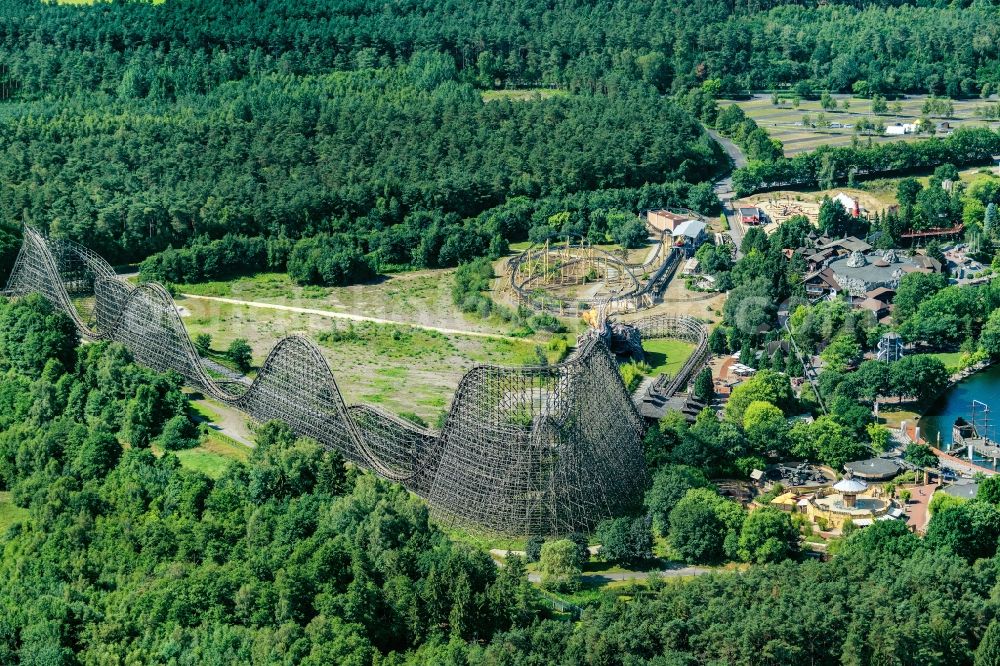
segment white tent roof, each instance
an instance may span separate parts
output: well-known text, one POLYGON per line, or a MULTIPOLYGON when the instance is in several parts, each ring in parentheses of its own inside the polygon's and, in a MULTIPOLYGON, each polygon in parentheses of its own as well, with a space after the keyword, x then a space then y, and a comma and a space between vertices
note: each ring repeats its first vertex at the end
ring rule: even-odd
POLYGON ((686 236, 692 238, 696 238, 705 230, 707 225, 705 223, 698 220, 689 220, 677 226, 672 232, 674 237, 681 236, 686 236))
POLYGON ((859 479, 849 478, 845 478, 833 486, 833 489, 841 493, 854 494, 861 493, 867 489, 867 483, 859 479))

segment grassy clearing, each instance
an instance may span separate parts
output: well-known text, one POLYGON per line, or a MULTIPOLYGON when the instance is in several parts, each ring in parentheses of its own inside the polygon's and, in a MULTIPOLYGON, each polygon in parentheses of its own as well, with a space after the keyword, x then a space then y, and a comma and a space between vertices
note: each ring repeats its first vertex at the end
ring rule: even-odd
MULTIPOLYGON (((500 331, 495 324, 461 312, 453 302, 451 293, 454 269, 435 269, 386 275, 371 283, 339 287, 301 286, 282 273, 264 273, 232 280, 180 285, 176 287, 179 293, 260 302, 378 318, 408 324, 493 333, 500 331)), ((187 307, 191 299, 179 299, 181 305, 187 307)))
POLYGON ((465 543, 485 552, 492 550, 524 551, 526 546, 526 540, 522 538, 511 538, 489 535, 466 531, 458 528, 441 526, 451 541, 465 543))
POLYGON ((211 422, 220 422, 221 416, 203 400, 192 400, 190 403, 190 408, 199 419, 199 420, 211 422))
POLYGON ((546 88, 530 88, 526 89, 500 90, 486 90, 482 91, 481 95, 484 102, 489 102, 502 100, 515 101, 530 101, 544 99, 559 96, 564 96, 569 93, 563 90, 546 88))
MULTIPOLYGON (((178 457, 182 467, 200 472, 211 478, 216 479, 222 475, 229 464, 235 461, 245 462, 249 457, 250 449, 220 433, 210 431, 202 435, 198 446, 188 449, 173 451, 169 452, 178 457)), ((168 453, 155 444, 150 448, 155 456, 160 457, 168 453)))
POLYGON ((323 316, 188 299, 182 302, 191 314, 183 320, 190 334, 208 333, 213 337, 213 349, 225 349, 234 338, 246 338, 253 350, 254 362, 259 365, 277 342, 287 335, 302 335, 317 343, 329 363, 338 385, 348 402, 365 402, 380 405, 396 413, 414 412, 432 424, 449 403, 461 377, 475 364, 518 366, 538 364, 538 346, 549 362, 558 361, 558 352, 549 348, 544 340, 498 339, 445 334, 404 325, 333 321, 323 316))
POLYGON ((10 492, 2 491, 0 494, 0 533, 4 532, 12 525, 16 522, 26 519, 28 516, 28 510, 17 506, 13 503, 10 492))
MULTIPOLYGON (((871 116, 871 101, 844 95, 833 95, 840 108, 848 98, 850 103, 849 110, 824 111, 817 100, 801 100, 797 109, 787 100, 779 106, 772 105, 770 96, 759 96, 743 101, 720 101, 720 105, 737 104, 763 129, 771 136, 783 142, 786 157, 813 150, 822 145, 842 146, 851 145, 854 134, 852 128, 815 128, 802 126, 803 115, 808 115, 814 123, 818 114, 823 113, 829 122, 854 126, 860 119, 871 116)), ((984 105, 983 100, 955 100, 954 105, 954 117, 946 119, 953 128, 963 126, 997 126, 997 122, 987 122, 975 116, 976 108, 984 105)), ((898 113, 890 113, 877 117, 884 125, 915 122, 921 118, 921 110, 925 97, 917 96, 900 100, 901 108, 898 113)), ((906 135, 902 136, 879 136, 870 138, 872 143, 882 143, 890 141, 917 141, 932 135, 906 135)), ((861 142, 868 143, 870 137, 860 137, 861 142)), ((930 118, 936 123, 945 119, 930 118)))
POLYGON ((938 359, 943 363, 950 373, 954 373, 958 371, 962 355, 962 352, 949 352, 947 353, 938 353, 928 354, 926 355, 938 359))
POLYGON ((671 339, 657 339, 644 341, 645 360, 651 367, 650 376, 656 376, 664 373, 672 376, 678 372, 694 350, 694 345, 683 341, 671 339))
POLYGON ((879 411, 879 422, 892 429, 898 429, 903 421, 913 425, 919 417, 919 414, 915 411, 903 409, 889 409, 882 406, 879 411))
POLYGON ((203 436, 199 446, 191 449, 177 451, 173 452, 179 459, 183 467, 200 472, 213 479, 219 478, 232 461, 246 461, 250 453, 249 449, 218 433, 210 433, 203 436))

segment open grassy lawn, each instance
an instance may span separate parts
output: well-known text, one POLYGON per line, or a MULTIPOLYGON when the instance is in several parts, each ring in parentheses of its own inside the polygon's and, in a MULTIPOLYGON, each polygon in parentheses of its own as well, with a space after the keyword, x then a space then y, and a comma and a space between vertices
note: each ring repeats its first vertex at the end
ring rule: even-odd
MULTIPOLYGON (((789 157, 799 153, 813 150, 822 145, 842 146, 851 145, 854 136, 853 127, 861 119, 871 116, 871 101, 846 95, 832 95, 839 105, 836 111, 824 111, 817 100, 801 100, 797 109, 786 98, 781 105, 773 105, 769 95, 740 101, 720 101, 720 106, 736 103, 769 135, 783 142, 785 155, 789 157), (853 126, 841 128, 809 127, 803 125, 803 116, 807 115, 813 124, 821 112, 829 122, 853 126), (849 110, 842 109, 845 100, 849 100, 849 110)), ((981 100, 955 100, 954 105, 954 116, 946 119, 931 117, 932 123, 947 120, 953 128, 961 126, 998 126, 1000 123, 983 121, 975 115, 976 108, 985 105, 981 100)), ((900 112, 877 116, 882 125, 917 122, 921 117, 921 108, 924 103, 924 96, 914 96, 899 100, 902 106, 900 112)), ((882 143, 890 141, 916 141, 931 135, 911 135, 900 136, 875 136, 870 138, 873 143, 882 143)), ((866 135, 858 138, 866 144, 870 139, 866 135)), ((891 111, 893 102, 889 101, 891 111)))
POLYGON ((512 551, 524 551, 526 546, 526 538, 511 538, 468 531, 452 526, 441 526, 451 541, 463 543, 470 545, 481 551, 488 552, 494 549, 512 551))
MULTIPOLYGON (((217 432, 211 432, 202 435, 198 446, 188 449, 171 451, 179 460, 182 467, 200 472, 211 478, 216 479, 220 477, 231 462, 238 461, 246 461, 251 453, 249 448, 217 432)), ((152 451, 158 457, 164 456, 166 452, 154 444, 152 451)))
POLYGON ((15 506, 11 498, 11 493, 3 490, 0 494, 0 533, 4 532, 15 522, 25 519, 28 515, 28 510, 15 506))
POLYGON ((251 450, 217 433, 212 433, 203 436, 200 445, 194 448, 172 452, 178 457, 183 467, 203 473, 213 479, 219 478, 232 461, 246 461, 251 450))
POLYGON ((904 420, 910 424, 914 424, 919 417, 918 412, 904 409, 894 409, 884 406, 879 409, 879 421, 888 428, 898 430, 904 420))
POLYGON ((957 372, 958 371, 962 355, 962 352, 951 352, 947 353, 942 353, 926 354, 928 356, 939 359, 951 373, 957 372))
POLYGON ((653 368, 648 376, 655 376, 664 373, 672 376, 678 372, 694 350, 694 345, 683 341, 671 339, 655 339, 642 342, 645 353, 645 361, 653 368))

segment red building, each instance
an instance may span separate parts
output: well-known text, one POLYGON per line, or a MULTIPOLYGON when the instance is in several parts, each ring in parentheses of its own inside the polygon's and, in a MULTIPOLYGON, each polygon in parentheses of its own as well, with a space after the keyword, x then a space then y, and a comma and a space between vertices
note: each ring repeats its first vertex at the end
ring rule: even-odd
POLYGON ((755 207, 739 207, 739 213, 741 218, 741 222, 745 225, 750 225, 755 226, 760 224, 761 216, 759 208, 755 207))

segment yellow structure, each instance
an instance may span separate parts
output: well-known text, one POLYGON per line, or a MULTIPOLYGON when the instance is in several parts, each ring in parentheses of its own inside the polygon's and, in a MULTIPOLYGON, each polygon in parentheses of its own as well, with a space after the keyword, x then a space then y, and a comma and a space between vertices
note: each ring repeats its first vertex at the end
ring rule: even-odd
POLYGON ((825 530, 840 531, 847 520, 860 527, 870 525, 877 520, 889 520, 901 518, 904 513, 889 500, 881 498, 881 489, 877 487, 872 489, 863 480, 847 477, 830 488, 825 488, 807 495, 799 495, 789 492, 775 498, 770 505, 781 510, 806 516, 810 522, 823 525, 825 530))

